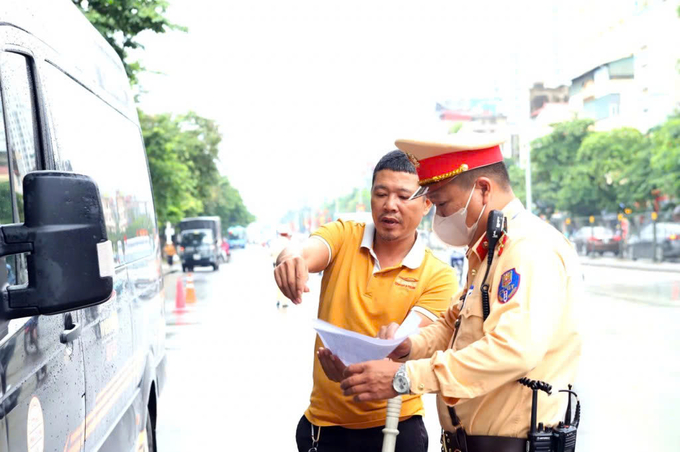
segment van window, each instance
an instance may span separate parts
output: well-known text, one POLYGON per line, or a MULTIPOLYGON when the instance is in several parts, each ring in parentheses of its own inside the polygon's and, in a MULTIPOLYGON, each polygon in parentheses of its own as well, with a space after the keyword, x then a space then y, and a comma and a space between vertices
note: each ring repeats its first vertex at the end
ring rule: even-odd
POLYGON ((188 231, 183 231, 181 234, 180 244, 185 247, 205 245, 211 245, 214 241, 212 231, 208 230, 192 230, 188 231))
MULTIPOLYGON (((0 224, 9 224, 13 222, 12 204, 10 186, 8 155, 8 150, 6 138, 4 118, 4 111, 2 103, 0 101, 0 224)), ((14 258, 10 256, 6 258, 0 258, 0 287, 9 284, 11 285, 16 283, 15 274, 15 266, 9 263, 14 262, 14 258)))
POLYGON ((30 64, 25 56, 13 53, 4 54, 3 82, 6 95, 5 102, 7 121, 7 136, 11 157, 12 181, 19 221, 23 222, 24 218, 23 207, 23 179, 26 174, 37 169, 36 159, 38 144, 37 122, 35 114, 35 101, 30 64))
MULTIPOLYGON (((5 123, 5 165, 9 162, 8 182, 12 187, 13 197, 8 198, 14 207, 13 222, 24 222, 23 199, 23 180, 26 174, 38 169, 39 143, 39 137, 36 105, 33 81, 31 60, 22 55, 8 52, 3 54, 2 80, 5 123)), ((28 283, 28 275, 25 254, 8 258, 11 269, 9 279, 18 284, 28 283)))
POLYGON ((0 224, 9 224, 13 223, 12 201, 11 197, 9 168, 8 149, 4 121, 4 111, 2 103, 0 103, 0 224))
POLYGON ((115 260, 119 265, 150 256, 154 253, 156 244, 152 239, 150 246, 139 248, 139 242, 146 242, 157 233, 149 174, 141 133, 137 123, 130 120, 57 68, 50 65, 46 68, 45 79, 48 97, 52 108, 58 157, 57 162, 61 169, 91 176, 99 184, 109 239, 113 243, 115 260), (140 237, 146 237, 141 240, 132 240, 140 237))

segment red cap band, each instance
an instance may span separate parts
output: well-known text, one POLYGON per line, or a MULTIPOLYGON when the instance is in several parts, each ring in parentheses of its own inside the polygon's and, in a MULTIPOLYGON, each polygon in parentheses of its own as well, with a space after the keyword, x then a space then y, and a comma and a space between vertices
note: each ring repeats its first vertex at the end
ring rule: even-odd
POLYGON ((417 171, 420 181, 420 185, 426 185, 440 181, 458 175, 462 172, 504 161, 501 151, 500 146, 497 145, 492 147, 483 149, 464 151, 458 151, 440 155, 424 159, 418 161, 419 165, 417 171))

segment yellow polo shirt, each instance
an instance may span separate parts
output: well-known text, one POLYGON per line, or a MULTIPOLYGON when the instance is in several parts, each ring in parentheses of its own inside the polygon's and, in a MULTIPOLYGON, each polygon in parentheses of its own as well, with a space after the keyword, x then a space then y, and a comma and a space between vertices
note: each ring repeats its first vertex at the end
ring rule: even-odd
MULTIPOLYGON (((374 225, 340 220, 322 226, 312 235, 327 244, 330 251, 329 265, 324 271, 319 305, 318 318, 340 327, 373 337, 377 335, 379 328, 392 322, 402 323, 411 310, 417 311, 435 320, 445 312, 459 288, 452 267, 435 258, 419 236, 410 251, 399 266, 382 269, 373 251, 374 225)), ((313 377, 314 384, 310 400, 310 405, 305 414, 310 423, 319 426, 338 426, 361 429, 384 425, 386 414, 386 402, 358 403, 343 395, 338 383, 328 380, 319 362, 315 357, 313 377)), ((420 396, 403 396, 401 420, 424 412, 420 396)), ((315 351, 324 345, 317 335, 315 351)))

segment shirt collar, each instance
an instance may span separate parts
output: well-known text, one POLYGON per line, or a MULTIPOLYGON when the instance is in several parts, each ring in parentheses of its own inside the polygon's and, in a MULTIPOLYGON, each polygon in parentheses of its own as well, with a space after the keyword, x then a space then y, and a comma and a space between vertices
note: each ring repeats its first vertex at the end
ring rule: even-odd
MULTIPOLYGON (((425 250, 426 248, 423 239, 420 234, 416 231, 416 240, 410 251, 404 258, 401 265, 413 269, 419 268, 425 256, 425 250)), ((376 229, 374 223, 368 221, 365 226, 361 244, 361 248, 365 248, 368 249, 375 262, 374 271, 379 271, 381 267, 373 249, 375 233, 376 229)))
MULTIPOLYGON (((472 253, 476 254, 480 261, 484 260, 488 253, 488 242, 485 232, 478 240, 467 252, 468 259, 472 253)), ((518 198, 515 198, 507 204, 502 210, 503 214, 509 221, 512 220, 524 210, 524 207, 518 198)))

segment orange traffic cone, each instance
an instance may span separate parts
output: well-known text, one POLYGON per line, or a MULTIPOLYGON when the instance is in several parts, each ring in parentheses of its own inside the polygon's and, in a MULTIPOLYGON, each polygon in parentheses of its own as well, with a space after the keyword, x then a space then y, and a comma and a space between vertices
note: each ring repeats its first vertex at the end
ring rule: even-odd
POLYGON ((191 304, 196 303, 196 296, 194 284, 193 275, 192 273, 189 273, 187 277, 186 290, 186 303, 191 304))
POLYGON ((186 312, 185 298, 184 287, 181 278, 178 277, 176 287, 176 302, 175 313, 182 313, 186 312))

